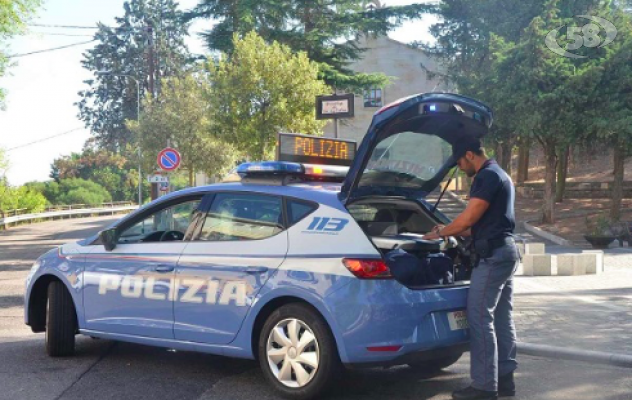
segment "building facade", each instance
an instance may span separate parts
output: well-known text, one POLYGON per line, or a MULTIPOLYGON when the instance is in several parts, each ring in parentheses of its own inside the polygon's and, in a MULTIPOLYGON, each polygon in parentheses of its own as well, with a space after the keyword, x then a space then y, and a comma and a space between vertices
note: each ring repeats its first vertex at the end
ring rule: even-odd
MULTIPOLYGON (((440 71, 440 67, 435 60, 422 50, 412 48, 405 44, 386 37, 364 39, 360 46, 367 49, 363 54, 362 58, 350 64, 350 69, 359 73, 383 73, 390 78, 391 82, 387 86, 372 88, 363 93, 355 94, 354 100, 355 118, 338 120, 338 137, 360 142, 364 136, 375 112, 383 106, 400 98, 424 92, 451 91, 438 76, 431 77, 428 71, 435 72, 440 71)), ((324 131, 325 137, 334 137, 334 124, 331 120, 325 127, 324 131)))

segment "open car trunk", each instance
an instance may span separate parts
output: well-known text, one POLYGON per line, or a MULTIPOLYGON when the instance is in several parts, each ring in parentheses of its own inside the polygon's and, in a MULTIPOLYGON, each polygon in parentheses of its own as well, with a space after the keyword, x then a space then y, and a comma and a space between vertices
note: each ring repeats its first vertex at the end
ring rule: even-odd
POLYGON ((469 258, 461 239, 450 238, 446 241, 429 241, 421 238, 438 224, 445 224, 449 221, 430 211, 423 199, 436 188, 456 163, 452 156, 451 146, 462 140, 482 137, 489 132, 493 118, 491 109, 484 104, 465 96, 443 93, 428 93, 408 97, 397 101, 383 108, 376 113, 354 159, 341 189, 340 198, 382 254, 394 277, 407 287, 423 287, 429 285, 450 285, 469 279, 469 258))
POLYGON ((470 257, 463 239, 451 238, 447 241, 440 240, 436 241, 425 240, 421 237, 430 231, 435 225, 447 222, 441 214, 432 214, 430 210, 424 203, 400 198, 375 197, 359 200, 347 206, 350 213, 378 249, 389 266, 394 277, 402 284, 412 289, 419 289, 462 284, 470 279, 471 269, 470 257), (446 267, 450 275, 444 274, 446 267))

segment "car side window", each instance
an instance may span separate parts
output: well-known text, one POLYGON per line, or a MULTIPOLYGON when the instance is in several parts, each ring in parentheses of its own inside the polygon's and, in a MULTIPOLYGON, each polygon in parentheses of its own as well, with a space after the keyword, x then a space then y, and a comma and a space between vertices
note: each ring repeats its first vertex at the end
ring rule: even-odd
POLYGON ((290 225, 294 225, 318 208, 316 204, 293 200, 288 200, 289 217, 290 225))
POLYGON ((198 207, 201 199, 194 199, 164 208, 144 218, 138 222, 124 230, 119 236, 118 243, 131 243, 148 242, 171 241, 178 241, 183 240, 186 232, 193 219, 194 213, 198 207))
POLYGON ((264 239, 276 235, 283 230, 283 208, 282 201, 280 197, 253 194, 231 193, 221 193, 216 195, 210 209, 207 214, 198 240, 205 241, 222 241, 255 240, 264 239))

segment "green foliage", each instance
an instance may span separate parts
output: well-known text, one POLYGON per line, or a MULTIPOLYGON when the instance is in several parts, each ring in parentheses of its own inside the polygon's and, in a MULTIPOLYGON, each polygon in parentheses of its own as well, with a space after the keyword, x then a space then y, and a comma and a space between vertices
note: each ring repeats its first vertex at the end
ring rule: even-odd
POLYGON ((9 167, 9 160, 6 154, 6 150, 4 148, 0 147, 0 179, 4 178, 9 167))
MULTIPOLYGON (((90 148, 86 148, 80 153, 75 153, 55 159, 51 167, 50 177, 59 182, 69 178, 79 178, 97 183, 110 193, 114 201, 132 201, 137 199, 138 182, 137 155, 130 151, 127 156, 115 154, 106 150, 97 150, 90 148)), ((57 198, 58 195, 48 195, 42 190, 48 199, 57 198)), ((144 190, 149 191, 146 184, 144 190)))
POLYGON ((35 182, 27 183, 24 187, 32 192, 40 194, 49 205, 61 205, 84 204, 93 206, 112 201, 110 193, 102 186, 95 182, 79 178, 66 178, 59 181, 35 182))
POLYGON ((46 203, 46 198, 38 191, 26 186, 16 187, 12 187, 8 185, 5 179, 0 179, 0 209, 5 211, 17 209, 27 209, 27 212, 39 212, 45 209, 46 203))
POLYGON ((586 216, 585 220, 586 228, 586 234, 593 236, 608 236, 612 235, 611 228, 612 222, 607 213, 606 212, 602 212, 593 217, 586 216))
POLYGON ((614 145, 626 147, 629 151, 632 135, 632 63, 632 17, 619 11, 612 19, 618 31, 616 40, 608 46, 607 53, 604 58, 592 64, 583 76, 581 86, 587 95, 588 106, 586 112, 586 118, 588 122, 586 131, 592 139, 609 142, 614 145))
POLYGON ((355 0, 318 1, 308 0, 278 0, 270 1, 250 0, 201 0, 197 7, 188 14, 188 18, 207 18, 214 21, 213 27, 204 34, 209 50, 232 54, 234 47, 232 38, 235 33, 241 38, 252 31, 256 32, 268 43, 275 41, 287 46, 294 52, 306 52, 309 59, 317 63, 320 68, 320 76, 330 85, 342 89, 355 89, 370 86, 383 86, 386 80, 383 74, 356 74, 348 69, 348 63, 361 57, 364 49, 360 47, 358 39, 363 35, 383 36, 397 27, 404 21, 418 19, 426 12, 435 11, 435 6, 420 4, 394 7, 366 8, 366 2, 355 0))
POLYGON ((97 183, 79 178, 71 178, 67 179, 64 179, 59 182, 59 197, 50 203, 59 204, 77 204, 98 205, 103 203, 112 201, 112 198, 106 189, 97 183))
MULTIPOLYGON (((26 27, 26 22, 31 18, 35 11, 41 4, 41 0, 0 0, 0 78, 4 75, 9 65, 9 60, 8 56, 5 52, 5 45, 8 40, 14 36, 23 33, 26 27)), ((0 106, 2 105, 5 93, 0 87, 0 106)))
POLYGON ((112 151, 120 151, 125 145, 134 143, 135 139, 124 123, 126 119, 137 119, 137 88, 134 78, 140 83, 141 98, 148 93, 148 82, 153 78, 156 86, 154 95, 161 93, 161 78, 181 74, 186 68, 186 61, 188 54, 184 41, 188 28, 174 0, 163 0, 159 2, 147 0, 131 0, 124 3, 125 15, 117 19, 114 29, 101 24, 94 38, 99 42, 93 49, 86 52, 82 63, 84 68, 96 74, 95 78, 85 81, 89 88, 80 92, 81 99, 77 104, 79 111, 79 116, 92 131, 97 145, 112 151), (152 40, 154 44, 154 74, 150 78, 149 59, 149 48, 152 40), (96 75, 100 71, 108 71, 111 75, 96 75))
POLYGON ((177 148, 182 157, 181 169, 189 170, 191 180, 195 172, 203 172, 209 176, 221 176, 230 168, 234 161, 235 152, 231 145, 211 135, 210 109, 208 97, 211 86, 208 78, 208 74, 201 72, 194 75, 190 74, 181 78, 169 78, 164 81, 162 96, 156 99, 146 99, 146 112, 141 120, 140 127, 136 121, 127 121, 129 128, 142 138, 143 159, 146 161, 144 171, 156 169, 156 156, 168 143, 177 148))
POLYGON ((260 160, 273 158, 276 145, 276 136, 278 132, 298 132, 306 134, 321 134, 324 122, 315 119, 314 102, 316 96, 326 92, 325 83, 318 79, 318 66, 309 60, 306 54, 302 52, 296 54, 288 47, 275 42, 269 45, 253 31, 241 39, 235 36, 234 50, 230 59, 219 63, 213 77, 213 86, 209 101, 213 133, 225 141, 231 143, 251 160, 260 160))

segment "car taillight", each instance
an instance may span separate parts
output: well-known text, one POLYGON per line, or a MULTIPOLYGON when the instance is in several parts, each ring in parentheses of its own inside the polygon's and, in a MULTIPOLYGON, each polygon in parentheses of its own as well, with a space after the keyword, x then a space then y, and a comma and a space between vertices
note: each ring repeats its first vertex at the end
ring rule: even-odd
POLYGON ((383 260, 369 259, 349 259, 345 258, 343 262, 347 269, 357 277, 363 279, 393 279, 389 268, 383 260))

